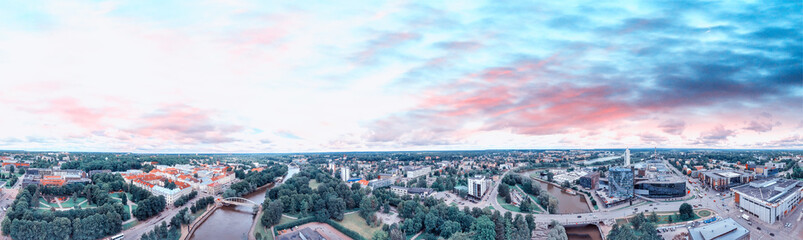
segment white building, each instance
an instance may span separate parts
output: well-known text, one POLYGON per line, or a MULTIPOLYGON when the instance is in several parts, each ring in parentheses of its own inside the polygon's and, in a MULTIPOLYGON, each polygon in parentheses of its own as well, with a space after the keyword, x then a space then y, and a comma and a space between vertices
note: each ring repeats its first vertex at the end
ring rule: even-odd
POLYGON ((795 180, 775 178, 765 180, 755 181, 736 187, 730 188, 734 193, 734 202, 742 209, 760 219, 771 224, 780 220, 791 213, 801 200, 801 196, 803 193, 803 182, 795 180))
POLYGON ((342 181, 348 181, 351 175, 350 174, 350 170, 349 168, 344 166, 344 167, 341 168, 341 177, 342 181))
POLYGON ((418 177, 425 176, 431 171, 431 168, 428 166, 424 167, 405 167, 404 170, 405 170, 407 174, 407 178, 413 179, 418 177))
POLYGON ((625 167, 629 166, 631 162, 630 159, 630 152, 628 147, 625 152, 624 159, 624 165, 625 167))
POLYGON ((488 189, 488 182, 484 176, 479 176, 481 177, 472 177, 468 179, 468 195, 470 195, 477 198, 482 198, 482 197, 488 189))

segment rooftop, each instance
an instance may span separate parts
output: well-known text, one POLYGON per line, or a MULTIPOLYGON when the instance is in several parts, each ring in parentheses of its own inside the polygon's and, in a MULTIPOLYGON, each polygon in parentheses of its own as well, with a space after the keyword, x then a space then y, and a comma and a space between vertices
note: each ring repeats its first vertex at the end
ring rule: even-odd
POLYGON ((732 190, 737 191, 741 194, 762 200, 767 202, 774 203, 780 202, 780 200, 792 194, 799 192, 803 187, 803 182, 796 180, 776 178, 761 180, 751 182, 751 183, 732 188, 732 190))
POLYGON ((705 226, 696 228, 692 228, 689 230, 692 240, 710 240, 714 239, 719 240, 732 240, 739 239, 744 236, 749 234, 749 230, 738 224, 737 222, 730 218, 728 218, 723 220, 715 222, 705 226))

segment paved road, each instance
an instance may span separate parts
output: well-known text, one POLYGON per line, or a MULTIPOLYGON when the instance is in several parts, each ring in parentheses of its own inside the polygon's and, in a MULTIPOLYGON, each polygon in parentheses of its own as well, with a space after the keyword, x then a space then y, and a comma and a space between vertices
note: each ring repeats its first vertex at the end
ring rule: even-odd
POLYGON ((159 214, 155 216, 150 218, 144 222, 141 222, 137 225, 129 229, 122 232, 125 236, 124 240, 139 240, 142 235, 152 230, 156 226, 160 225, 162 221, 166 221, 168 225, 169 222, 180 210, 193 204, 199 199, 208 196, 213 196, 208 194, 203 193, 199 193, 198 196, 181 207, 176 208, 171 205, 165 210, 159 214))

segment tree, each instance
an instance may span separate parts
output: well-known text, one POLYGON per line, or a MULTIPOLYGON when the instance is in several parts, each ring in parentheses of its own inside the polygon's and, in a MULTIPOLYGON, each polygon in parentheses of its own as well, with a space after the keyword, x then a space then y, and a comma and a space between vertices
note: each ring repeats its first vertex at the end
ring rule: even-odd
POLYGON ((488 217, 484 215, 476 219, 476 221, 472 224, 471 229, 476 235, 471 239, 478 240, 494 240, 496 235, 495 226, 494 222, 491 221, 488 217))
POLYGON ((448 239, 449 240, 471 240, 471 234, 462 232, 458 232, 450 236, 448 239))
POLYGON ((388 238, 388 233, 384 231, 375 231, 374 235, 372 236, 371 240, 387 240, 388 238))
POLYGON ((687 203, 683 203, 679 208, 679 212, 680 214, 681 220, 689 220, 693 218, 693 209, 691 205, 687 203))
POLYGON ((502 198, 510 197, 507 195, 511 194, 509 192, 509 186, 506 184, 500 184, 498 191, 499 196, 504 197, 502 198))
POLYGON ((123 205, 127 205, 128 201, 128 199, 127 194, 123 192, 122 194, 121 192, 121 201, 123 205))
POLYGON ((397 224, 394 224, 390 231, 389 238, 391 240, 405 240, 406 238, 406 234, 399 228, 397 224))
POLYGON ((571 186, 569 182, 567 181, 565 181, 561 183, 561 187, 566 188, 570 188, 571 186))
POLYGON ((263 213, 261 218, 262 224, 269 227, 277 224, 280 220, 282 215, 283 207, 282 202, 278 200, 274 200, 269 203, 267 209, 263 213))
POLYGON ((448 220, 443 223, 440 227, 440 236, 444 238, 448 238, 453 234, 461 230, 461 227, 459 223, 454 221, 448 220))
POLYGON ((650 221, 654 223, 657 223, 658 222, 658 218, 656 212, 653 211, 649 218, 650 221))
POLYGON ((640 229, 643 223, 647 222, 647 220, 643 213, 640 213, 638 214, 630 220, 630 221, 632 225, 636 230, 640 229))
POLYGON ((10 165, 9 167, 9 171, 12 175, 15 171, 15 167, 14 165, 10 165))
POLYGON ((553 221, 549 224, 553 227, 549 231, 547 239, 550 240, 568 240, 568 236, 567 235, 564 227, 556 221, 552 220, 553 221))

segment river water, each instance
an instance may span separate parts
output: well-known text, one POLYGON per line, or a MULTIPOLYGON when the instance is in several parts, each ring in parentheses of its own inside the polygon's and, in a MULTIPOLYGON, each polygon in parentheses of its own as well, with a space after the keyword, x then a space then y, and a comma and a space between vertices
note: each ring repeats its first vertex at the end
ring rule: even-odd
MULTIPOLYGON (((217 210, 201 225, 200 225, 191 238, 194 240, 247 239, 247 234, 256 217, 253 213, 253 208, 245 206, 227 206, 217 210)), ((243 197, 258 203, 262 203, 265 198, 265 194, 268 188, 264 188, 243 197)), ((298 168, 289 168, 287 176, 283 179, 288 179, 300 171, 298 168)))
POLYGON ((588 224, 587 225, 577 226, 571 226, 565 227, 567 234, 569 240, 602 240, 602 237, 598 227, 596 225, 588 224))
POLYGON ((579 192, 575 195, 569 194, 563 191, 562 188, 536 180, 534 181, 538 182, 542 189, 546 189, 548 193, 558 199, 558 213, 563 214, 590 213, 591 211, 586 202, 586 199, 579 192))

